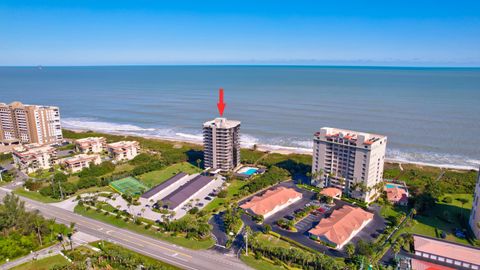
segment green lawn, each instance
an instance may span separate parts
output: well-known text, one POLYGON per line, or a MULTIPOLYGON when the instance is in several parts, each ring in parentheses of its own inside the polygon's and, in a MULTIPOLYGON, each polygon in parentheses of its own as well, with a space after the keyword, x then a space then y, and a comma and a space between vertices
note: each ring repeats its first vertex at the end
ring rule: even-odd
MULTIPOLYGON (((147 263, 155 266, 154 270, 155 269, 170 270, 181 270, 178 267, 171 265, 163 261, 152 258, 125 248, 121 246, 108 242, 97 241, 89 244, 92 246, 97 247, 103 250, 117 250, 126 256, 139 257, 143 263, 147 263)), ((125 269, 134 269, 128 267, 125 269)), ((153 269, 151 267, 147 269, 153 269)), ((105 269, 110 269, 109 267, 105 269)), ((78 250, 79 248, 75 249, 78 250)), ((121 268, 124 269, 126 268, 121 268)))
POLYGON ((242 180, 234 180, 229 183, 229 185, 227 188, 227 197, 225 198, 216 198, 203 209, 203 210, 208 212, 216 210, 219 211, 222 209, 224 204, 229 201, 236 195, 238 195, 239 192, 241 188, 247 184, 248 184, 248 181, 242 180))
POLYGON ((408 211, 406 206, 404 207, 388 205, 383 205, 380 212, 381 216, 385 218, 394 217, 398 217, 402 212, 406 214, 408 211))
POLYGON ((251 268, 259 270, 284 270, 287 269, 281 266, 278 266, 263 259, 258 259, 260 260, 255 259, 253 254, 250 253, 249 256, 244 256, 246 255, 242 254, 240 259, 251 268))
POLYGON ((35 261, 25 263, 15 267, 11 269, 14 270, 47 270, 52 268, 53 266, 58 265, 62 266, 70 264, 69 263, 63 256, 59 255, 55 255, 46 258, 35 261))
POLYGON ((289 249, 293 246, 291 244, 272 235, 266 234, 262 234, 257 237, 262 241, 267 242, 272 246, 270 247, 281 247, 289 249))
POLYGON ((415 219, 418 222, 413 227, 405 229, 408 232, 434 237, 438 237, 434 229, 437 228, 438 233, 445 232, 447 236, 445 240, 466 244, 470 244, 468 240, 459 238, 454 235, 453 232, 456 228, 465 229, 464 224, 467 224, 470 211, 472 204, 472 194, 445 194, 442 199, 446 196, 450 196, 453 200, 452 203, 445 203, 441 201, 436 204, 434 208, 421 215, 417 215, 415 219), (456 200, 456 198, 468 198, 469 202, 462 207, 461 203, 456 200))
POLYGON ((183 163, 178 163, 170 166, 161 170, 158 170, 146 173, 137 177, 147 186, 152 187, 161 183, 173 176, 181 172, 184 172, 188 174, 192 174, 201 172, 201 169, 191 164, 186 162, 181 162, 183 163))
POLYGON ((23 196, 27 198, 31 199, 45 203, 50 203, 59 202, 60 200, 55 199, 41 195, 39 192, 27 191, 23 188, 18 188, 13 191, 16 195, 23 196))
POLYGON ((86 209, 82 206, 75 206, 74 212, 84 216, 98 220, 115 226, 121 228, 127 229, 138 233, 157 238, 163 240, 188 248, 196 250, 207 249, 211 247, 215 244, 214 240, 210 238, 206 240, 201 241, 194 239, 188 239, 180 236, 176 237, 166 234, 157 232, 152 229, 145 229, 143 225, 137 225, 130 222, 126 222, 122 219, 118 219, 114 216, 110 215, 105 216, 103 213, 98 213, 93 210, 86 211, 86 209))

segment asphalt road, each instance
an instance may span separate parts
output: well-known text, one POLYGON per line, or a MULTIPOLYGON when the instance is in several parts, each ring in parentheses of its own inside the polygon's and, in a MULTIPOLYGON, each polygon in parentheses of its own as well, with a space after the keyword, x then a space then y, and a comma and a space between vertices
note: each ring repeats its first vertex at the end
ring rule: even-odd
MULTIPOLYGON (((79 215, 57 207, 21 197, 26 204, 27 210, 39 210, 46 218, 55 218, 57 222, 68 225, 75 221, 77 230, 122 246, 129 249, 179 267, 183 269, 199 269, 197 270, 224 269, 232 270, 239 269, 251 269, 235 257, 217 253, 211 250, 203 250, 199 251, 191 250, 123 229, 79 215)), ((0 188, 0 197, 2 198, 10 191, 4 188, 0 188)))

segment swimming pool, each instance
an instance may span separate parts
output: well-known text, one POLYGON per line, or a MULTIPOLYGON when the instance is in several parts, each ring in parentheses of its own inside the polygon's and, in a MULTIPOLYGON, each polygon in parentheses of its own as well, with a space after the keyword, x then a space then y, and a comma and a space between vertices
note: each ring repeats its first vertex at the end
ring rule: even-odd
POLYGON ((258 171, 258 168, 250 167, 245 167, 241 168, 238 172, 238 173, 250 176, 254 174, 258 171))
POLYGON ((384 186, 388 189, 391 189, 396 187, 399 188, 406 190, 407 190, 404 186, 396 184, 390 183, 388 183, 384 186))

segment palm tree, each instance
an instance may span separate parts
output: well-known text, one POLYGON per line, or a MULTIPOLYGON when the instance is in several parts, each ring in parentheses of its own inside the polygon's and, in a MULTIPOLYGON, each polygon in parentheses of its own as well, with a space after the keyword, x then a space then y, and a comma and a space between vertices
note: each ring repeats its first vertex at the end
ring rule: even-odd
POLYGON ((355 246, 351 243, 350 243, 345 246, 345 251, 350 259, 351 258, 352 258, 355 253, 355 246))
POLYGON ((396 256, 400 251, 401 247, 399 242, 395 242, 395 243, 392 247, 392 251, 394 252, 395 256, 396 258, 396 256))
POLYGON ((199 168, 202 168, 200 167, 201 161, 201 159, 197 159, 196 161, 198 169, 199 168))
POLYGON ((35 217, 34 221, 36 230, 37 231, 37 235, 39 240, 40 246, 43 246, 43 244, 41 232, 41 227, 42 223, 39 217, 37 217, 39 216, 35 217))

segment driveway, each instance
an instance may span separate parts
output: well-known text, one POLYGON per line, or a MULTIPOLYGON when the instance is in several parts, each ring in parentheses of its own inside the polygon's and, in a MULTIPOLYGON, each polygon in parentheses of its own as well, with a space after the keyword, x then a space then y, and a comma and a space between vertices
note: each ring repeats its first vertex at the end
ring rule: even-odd
POLYGON ((212 234, 215 236, 217 244, 218 245, 222 247, 225 247, 228 240, 228 237, 225 231, 225 226, 222 217, 224 213, 222 213, 224 212, 213 215, 209 222, 212 226, 212 234))

